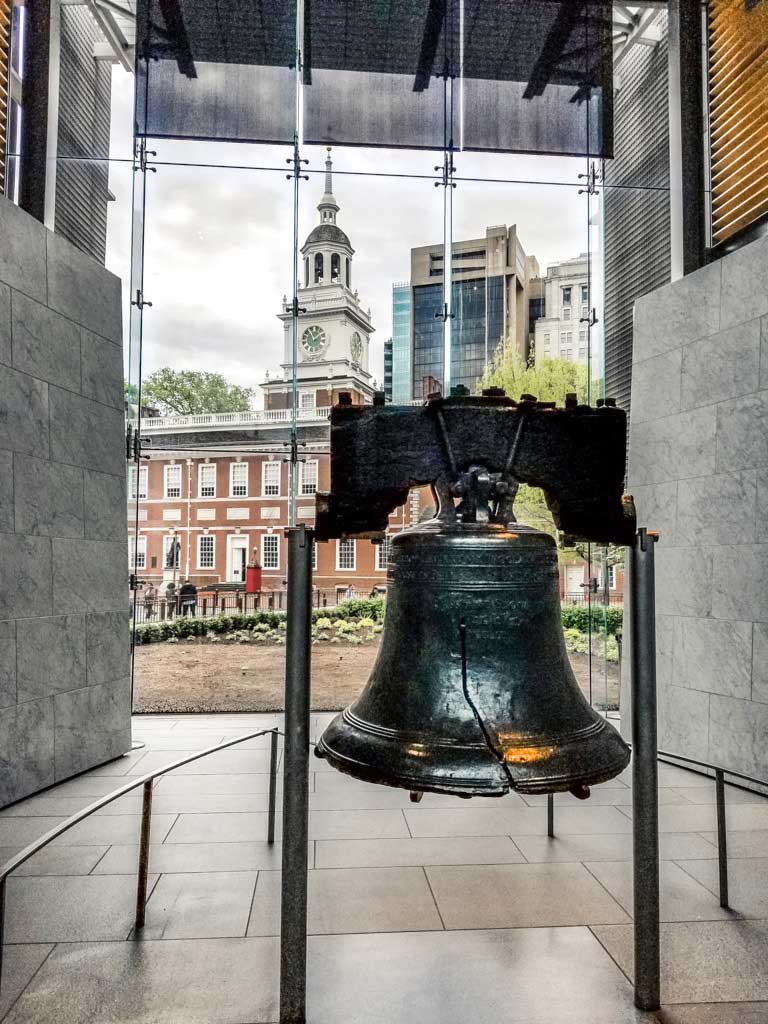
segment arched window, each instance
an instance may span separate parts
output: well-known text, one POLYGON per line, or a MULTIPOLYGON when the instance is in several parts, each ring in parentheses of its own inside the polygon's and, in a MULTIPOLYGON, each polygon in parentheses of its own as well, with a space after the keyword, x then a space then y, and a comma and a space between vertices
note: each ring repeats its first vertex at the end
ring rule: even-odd
POLYGON ((323 254, 318 252, 315 256, 314 265, 314 283, 317 284, 323 279, 323 254))
POLYGON ((340 256, 334 252, 331 256, 331 278, 332 282, 338 282, 340 278, 340 256))
POLYGON ((350 261, 348 257, 346 259, 346 286, 350 288, 350 261))
POLYGON ((305 267, 305 287, 309 285, 310 281, 309 274, 309 258, 306 256, 304 261, 305 267))

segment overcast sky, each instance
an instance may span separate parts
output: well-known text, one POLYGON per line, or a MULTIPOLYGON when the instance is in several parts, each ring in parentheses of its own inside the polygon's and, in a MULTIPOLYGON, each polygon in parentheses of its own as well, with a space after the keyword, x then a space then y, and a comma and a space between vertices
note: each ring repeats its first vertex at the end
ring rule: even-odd
MULTIPOLYGON (((158 159, 188 166, 162 166, 148 176, 144 248, 144 297, 154 305, 144 310, 142 359, 144 375, 162 366, 221 372, 234 383, 255 387, 282 362, 282 326, 278 319, 283 295, 290 295, 292 283, 292 183, 285 178, 290 148, 235 144, 151 141, 158 159)), ((415 175, 433 175, 439 152, 337 148, 333 150, 334 191, 340 210, 337 220, 354 247, 353 286, 371 309, 375 333, 372 340, 371 371, 381 381, 384 342, 391 334, 391 284, 408 279, 411 247, 442 242, 443 190, 415 175)), ((541 267, 587 251, 587 202, 577 176, 587 168, 583 159, 467 153, 454 156, 459 183, 454 192, 453 237, 459 239, 483 236, 487 225, 516 224, 525 253, 536 256, 541 267)), ((129 289, 132 173, 131 169, 133 76, 116 66, 113 72, 112 158, 110 188, 116 199, 110 206, 107 266, 123 279, 127 323, 129 289)), ((324 148, 305 147, 310 180, 300 182, 299 246, 318 220, 317 205, 323 191, 324 148)), ((592 228, 592 250, 597 250, 597 229, 592 228)), ((254 405, 263 405, 259 392, 254 405)))

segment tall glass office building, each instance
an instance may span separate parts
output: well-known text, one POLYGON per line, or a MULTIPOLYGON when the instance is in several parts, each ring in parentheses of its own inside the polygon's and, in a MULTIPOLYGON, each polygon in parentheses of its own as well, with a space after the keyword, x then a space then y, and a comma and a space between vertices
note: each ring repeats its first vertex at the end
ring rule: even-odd
POLYGON ((411 291, 409 282, 401 282, 393 285, 392 292, 392 371, 391 400, 396 403, 407 402, 411 397, 411 364, 410 341, 411 309, 411 291))
MULTIPOLYGON (((523 360, 528 357, 528 303, 531 281, 539 275, 536 258, 526 256, 514 226, 501 225, 487 228, 483 238, 453 242, 452 251, 451 324, 451 384, 465 386, 475 392, 486 366, 502 345, 509 344, 523 360)), ((410 398, 424 398, 430 391, 442 389, 444 350, 443 344, 444 326, 443 318, 444 292, 443 278, 444 258, 443 245, 416 248, 411 251, 412 337, 412 380, 410 398)))

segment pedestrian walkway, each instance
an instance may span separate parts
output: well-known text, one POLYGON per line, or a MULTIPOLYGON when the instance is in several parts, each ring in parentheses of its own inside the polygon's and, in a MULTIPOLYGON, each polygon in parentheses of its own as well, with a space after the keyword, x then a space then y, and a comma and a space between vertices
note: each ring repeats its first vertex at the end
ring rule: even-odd
MULTIPOLYGON (((427 794, 417 806, 404 791, 358 783, 312 757, 309 864, 309 1020, 315 1024, 434 1024, 632 1024, 659 1020, 667 1024, 767 1024, 768 1016, 768 799, 728 786, 731 912, 718 906, 714 782, 670 764, 660 766, 663 998, 665 1009, 658 1017, 632 1009, 631 789, 629 773, 595 789, 586 803, 558 795, 555 805, 556 839, 546 837, 546 797, 465 800, 427 794)), ((8 1024, 258 1024, 277 1021, 280 844, 266 844, 269 738, 261 737, 187 765, 157 782, 153 804, 149 896, 143 935, 133 934, 141 791, 105 807, 36 856, 9 880, 5 968, 0 999, 0 1020, 8 1024)), ((282 723, 274 714, 136 717, 133 734, 147 746, 0 812, 0 862, 60 821, 132 777, 239 734, 282 723)), ((313 738, 331 717, 313 715, 313 738)))

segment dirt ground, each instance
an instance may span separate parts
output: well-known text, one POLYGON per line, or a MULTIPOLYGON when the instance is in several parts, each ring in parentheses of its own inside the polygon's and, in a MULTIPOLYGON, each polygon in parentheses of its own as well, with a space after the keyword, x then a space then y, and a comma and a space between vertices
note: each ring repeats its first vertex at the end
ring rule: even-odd
MULTIPOLYGON (((266 711, 283 710, 285 647, 213 643, 197 640, 177 644, 157 643, 136 647, 135 688, 135 709, 139 712, 165 712, 266 711)), ((378 640, 359 646, 315 644, 312 649, 312 709, 318 711, 340 710, 354 700, 366 682, 378 650, 378 640)), ((605 704, 605 684, 602 664, 593 659, 593 703, 605 704)), ((588 695, 588 660, 586 656, 571 655, 571 662, 582 689, 588 695)), ((610 707, 618 707, 618 673, 615 665, 610 665, 607 700, 610 707)))

